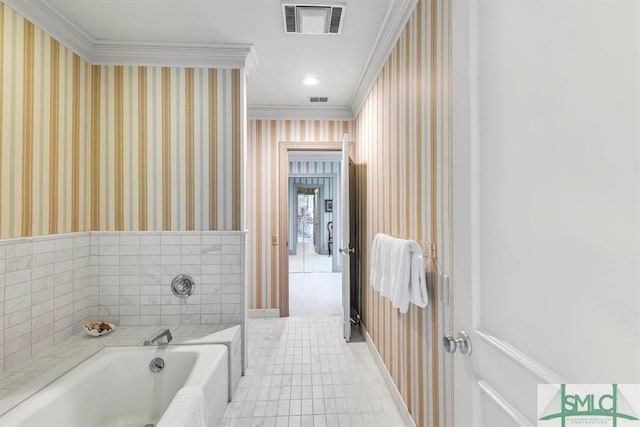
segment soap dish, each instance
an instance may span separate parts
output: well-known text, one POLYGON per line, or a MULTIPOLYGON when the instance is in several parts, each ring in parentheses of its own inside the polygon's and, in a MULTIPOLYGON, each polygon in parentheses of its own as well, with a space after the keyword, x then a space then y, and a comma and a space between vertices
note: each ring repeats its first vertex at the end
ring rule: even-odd
POLYGON ((115 329, 115 325, 105 322, 98 322, 92 321, 83 325, 83 330, 89 335, 96 337, 101 336, 107 334, 111 332, 115 329))

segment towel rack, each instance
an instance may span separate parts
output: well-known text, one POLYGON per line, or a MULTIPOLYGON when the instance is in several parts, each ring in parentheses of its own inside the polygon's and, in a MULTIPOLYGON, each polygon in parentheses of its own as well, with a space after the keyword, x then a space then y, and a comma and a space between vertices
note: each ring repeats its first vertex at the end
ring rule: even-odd
POLYGON ((439 260, 437 254, 437 244, 435 243, 420 240, 416 240, 412 238, 408 237, 396 236, 391 236, 401 239, 408 240, 412 240, 419 244, 423 252, 423 256, 428 259, 433 259, 437 274, 441 274, 443 270, 442 269, 439 264, 439 260))
POLYGON ((437 246, 435 243, 419 240, 414 239, 410 237, 395 236, 389 235, 399 239, 410 240, 414 241, 419 244, 423 252, 423 255, 428 258, 437 258, 437 246))

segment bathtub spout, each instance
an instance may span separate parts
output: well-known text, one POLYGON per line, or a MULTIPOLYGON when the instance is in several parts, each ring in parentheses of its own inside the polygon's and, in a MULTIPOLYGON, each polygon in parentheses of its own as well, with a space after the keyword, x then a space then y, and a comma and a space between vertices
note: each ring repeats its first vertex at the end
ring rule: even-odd
POLYGON ((170 343, 172 339, 172 337, 171 333, 169 329, 165 329, 157 335, 152 338, 149 340, 145 340, 143 344, 145 346, 157 345, 170 343), (162 338, 166 338, 166 342, 163 343, 161 342, 162 338))

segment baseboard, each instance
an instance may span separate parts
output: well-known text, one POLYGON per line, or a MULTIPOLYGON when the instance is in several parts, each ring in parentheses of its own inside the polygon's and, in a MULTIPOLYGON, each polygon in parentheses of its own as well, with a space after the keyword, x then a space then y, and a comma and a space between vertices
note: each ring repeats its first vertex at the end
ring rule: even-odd
POLYGON ((273 309, 249 309, 248 312, 248 317, 251 318, 276 318, 280 317, 280 310, 277 308, 273 309))
POLYGON ((374 359, 375 362, 382 376, 394 402, 399 411, 401 417, 404 422, 405 427, 416 427, 416 423, 409 412, 407 406, 388 371, 383 361, 365 327, 361 323, 361 328, 364 335, 367 346, 374 359))

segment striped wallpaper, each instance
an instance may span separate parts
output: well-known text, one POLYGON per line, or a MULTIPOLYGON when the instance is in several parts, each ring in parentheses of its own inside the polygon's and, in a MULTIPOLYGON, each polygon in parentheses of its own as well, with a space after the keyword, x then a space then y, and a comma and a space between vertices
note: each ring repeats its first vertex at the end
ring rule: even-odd
POLYGON ((0 2, 0 238, 5 238, 87 230, 89 226, 88 207, 90 170, 89 165, 90 152, 87 144, 89 83, 90 66, 78 56, 0 2))
POLYGON ((341 141, 344 133, 354 136, 354 125, 352 121, 274 120, 250 120, 248 125, 247 160, 247 183, 248 187, 247 214, 248 228, 251 232, 252 238, 249 243, 249 263, 254 266, 250 273, 250 308, 278 308, 278 286, 280 274, 277 246, 272 245, 272 237, 279 234, 278 175, 279 142, 305 141, 312 142, 331 142, 341 141))
POLYGON ((358 216, 360 222, 359 245, 361 249, 363 290, 362 313, 363 321, 418 426, 439 425, 437 382, 439 343, 437 327, 438 309, 437 288, 431 291, 428 309, 419 309, 411 304, 409 313, 402 315, 370 287, 368 281, 370 269, 369 252, 373 238, 377 232, 418 240, 426 248, 428 244, 442 242, 441 225, 446 219, 439 213, 447 201, 447 182, 438 182, 447 175, 439 169, 446 167, 450 128, 449 105, 450 27, 450 0, 420 0, 416 8, 356 118, 356 171, 358 216), (431 398, 435 401, 434 410, 428 414, 431 398))
POLYGON ((91 228, 98 230, 238 230, 240 226, 240 158, 241 70, 114 66, 92 66, 91 150, 97 155, 92 168, 91 228))
POLYGON ((97 66, 89 64, 8 7, 0 3, 0 217, 0 238, 6 238, 90 230, 227 230, 240 228, 241 112, 245 108, 241 92, 244 85, 244 73, 239 70, 144 67, 97 66))
POLYGON ((337 175, 341 174, 340 161, 303 161, 298 160, 289 162, 289 174, 307 174, 320 175, 324 174, 331 175, 337 175))

